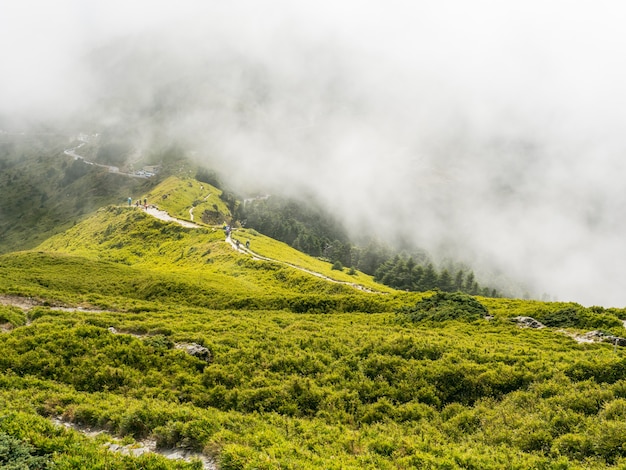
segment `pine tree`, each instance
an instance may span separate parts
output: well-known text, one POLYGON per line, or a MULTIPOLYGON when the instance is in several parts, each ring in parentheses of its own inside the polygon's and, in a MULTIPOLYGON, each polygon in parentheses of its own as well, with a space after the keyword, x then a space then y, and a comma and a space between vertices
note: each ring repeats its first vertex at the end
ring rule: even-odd
POLYGON ((424 290, 424 291, 433 289, 437 287, 438 283, 438 276, 436 272, 432 263, 428 263, 425 268, 422 277, 420 284, 420 290, 424 290))
POLYGON ((454 289, 452 279, 448 270, 444 269, 440 274, 439 277, 438 286, 442 291, 447 292, 452 292, 454 289))
POLYGON ((474 274, 471 270, 467 275, 464 286, 463 291, 470 294, 473 294, 475 289, 475 281, 474 274))
POLYGON ((463 270, 459 269, 455 276, 454 285, 454 290, 458 291, 462 291, 463 290, 464 282, 464 275, 463 270))
POLYGON ((421 266, 417 266, 413 271, 412 278, 412 282, 410 290, 417 291, 419 291, 422 280, 422 279, 424 272, 424 268, 421 266))

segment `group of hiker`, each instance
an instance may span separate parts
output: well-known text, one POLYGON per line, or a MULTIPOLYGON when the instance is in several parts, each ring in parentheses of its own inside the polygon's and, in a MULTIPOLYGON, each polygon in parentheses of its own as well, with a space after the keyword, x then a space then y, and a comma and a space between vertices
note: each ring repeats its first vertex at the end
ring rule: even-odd
MULTIPOLYGON (((145 209, 149 208, 148 207, 147 198, 144 198, 143 203, 143 205, 141 199, 136 200, 135 205, 137 207, 142 207, 145 209)), ((127 202, 128 200, 128 205, 129 207, 132 206, 132 198, 130 197, 128 197, 127 202)))
MULTIPOLYGON (((135 207, 142 207, 147 210, 148 204, 147 198, 144 198, 142 203, 141 199, 135 200, 135 207)), ((228 239, 231 237, 232 227, 224 222, 223 228, 226 238, 228 239)), ((236 239, 234 241, 237 249, 241 248, 240 247, 240 240, 236 239)), ((245 246, 249 251, 250 245, 250 240, 246 240, 245 246)), ((127 201, 130 208, 132 205, 132 198, 128 197, 127 201)))
MULTIPOLYGON (((225 235, 227 239, 231 237, 232 227, 224 222, 223 228, 225 235)), ((235 245, 238 250, 240 247, 240 240, 236 239, 234 239, 235 245)), ((246 240, 245 246, 249 251, 250 245, 250 241, 246 240)))

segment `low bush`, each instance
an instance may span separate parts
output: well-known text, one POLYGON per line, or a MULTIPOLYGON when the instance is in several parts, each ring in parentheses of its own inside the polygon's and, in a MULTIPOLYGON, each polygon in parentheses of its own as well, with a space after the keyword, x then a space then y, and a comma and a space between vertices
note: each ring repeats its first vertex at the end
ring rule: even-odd
POLYGON ((474 321, 482 318, 489 313, 486 308, 477 300, 473 297, 459 292, 455 293, 450 293, 438 291, 433 296, 425 298, 417 302, 414 307, 405 307, 399 311, 400 316, 413 322, 457 320, 474 321))
POLYGON ((0 432, 0 467, 6 470, 42 470, 52 468, 52 464, 51 459, 47 456, 36 455, 38 451, 33 446, 26 442, 14 438, 3 432, 0 432))
POLYGON ((606 310, 597 307, 585 308, 576 304, 572 304, 552 312, 546 309, 539 309, 534 315, 535 318, 545 325, 550 327, 590 329, 601 329, 605 330, 618 328, 622 329, 622 322, 616 315, 614 311, 606 310))
POLYGON ((25 315, 22 310, 16 307, 0 305, 0 325, 7 323, 14 327, 21 326, 25 324, 26 320, 25 315))

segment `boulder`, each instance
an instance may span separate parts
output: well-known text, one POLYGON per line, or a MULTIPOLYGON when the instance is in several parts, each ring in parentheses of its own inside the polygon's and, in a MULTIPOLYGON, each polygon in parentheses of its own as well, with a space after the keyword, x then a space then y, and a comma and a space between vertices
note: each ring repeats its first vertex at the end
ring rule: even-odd
POLYGON ((511 319, 515 322, 520 326, 523 327, 533 328, 536 329, 545 328, 545 325, 531 317, 523 316, 517 316, 511 319))
POLYGON ((610 343, 616 345, 623 347, 626 346, 626 338, 619 337, 599 331, 595 330, 589 332, 584 335, 584 337, 592 340, 610 343))
POLYGON ((180 349, 193 356, 208 363, 210 363, 212 359, 211 353, 209 349, 196 343, 177 343, 175 346, 176 349, 180 349))

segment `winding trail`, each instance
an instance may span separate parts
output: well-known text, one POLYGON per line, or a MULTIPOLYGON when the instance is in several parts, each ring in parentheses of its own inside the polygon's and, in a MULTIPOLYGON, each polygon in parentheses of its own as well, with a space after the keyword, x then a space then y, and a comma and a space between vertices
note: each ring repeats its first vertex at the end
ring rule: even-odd
MULTIPOLYGON (((285 265, 325 280, 329 282, 350 286, 361 291, 371 293, 381 293, 359 284, 345 281, 340 281, 329 277, 323 274, 286 262, 265 257, 254 252, 240 244, 236 244, 229 235, 225 240, 237 251, 250 256, 254 259, 277 263, 285 265)), ((195 206, 190 207, 188 212, 191 222, 170 216, 166 211, 163 211, 153 206, 148 206, 143 210, 154 217, 164 221, 173 222, 188 228, 201 228, 201 226, 195 223, 193 213, 195 206)), ((76 160, 80 160, 87 164, 100 167, 107 168, 109 172, 130 177, 145 178, 147 176, 121 172, 118 167, 100 164, 94 162, 88 161, 82 156, 76 153, 77 150, 84 146, 87 142, 83 140, 79 145, 65 150, 65 154, 71 156, 76 160)), ((244 204, 249 201, 267 199, 270 195, 266 195, 244 200, 244 204)), ((204 202, 212 195, 209 193, 203 199, 204 202)))
POLYGON ((86 164, 102 168, 106 168, 110 173, 118 174, 122 176, 145 179, 149 176, 137 174, 122 172, 116 166, 100 164, 86 160, 84 157, 76 153, 76 150, 84 146, 87 142, 84 141, 77 146, 64 150, 64 154, 65 154, 74 158, 74 160, 80 160, 86 164))
POLYGON ((214 460, 204 454, 183 449, 170 449, 158 448, 155 440, 151 439, 138 440, 133 444, 129 444, 125 445, 121 444, 121 440, 109 435, 104 429, 94 428, 67 421, 61 417, 57 417, 52 419, 53 424, 57 426, 76 431, 88 437, 93 438, 102 435, 110 436, 109 442, 102 444, 102 446, 113 452, 136 457, 149 453, 158 454, 170 460, 181 460, 187 462, 200 461, 203 470, 218 470, 214 460))
POLYGON ((184 227, 191 228, 201 228, 201 226, 195 223, 173 217, 169 215, 166 211, 160 210, 154 206, 150 206, 143 211, 154 217, 161 220, 176 223, 184 227))
MULTIPOLYGON (((347 285, 364 292, 373 293, 381 293, 358 284, 345 281, 340 281, 329 277, 325 275, 290 263, 262 256, 241 245, 237 245, 229 235, 225 240, 238 252, 249 255, 254 259, 277 263, 285 265, 333 283, 347 285)), ((200 228, 202 227, 194 222, 194 205, 188 210, 191 222, 170 216, 166 211, 163 211, 153 206, 149 206, 145 209, 145 212, 161 220, 176 223, 184 227, 191 228, 200 228)), ((123 176, 139 178, 145 178, 147 176, 121 172, 118 167, 100 164, 94 162, 88 161, 82 156, 76 153, 77 150, 84 146, 87 142, 83 140, 79 145, 65 150, 65 154, 72 157, 76 160, 80 160, 87 164, 104 168, 107 168, 109 172, 118 174, 123 176)), ((268 195, 258 197, 244 200, 244 204, 249 201, 266 199, 270 196, 268 195)), ((209 193, 203 199, 204 202, 212 195, 209 193)))
POLYGON ((345 281, 340 281, 329 277, 323 274, 286 262, 266 257, 254 252, 240 243, 239 245, 229 236, 225 239, 232 247, 232 248, 241 253, 247 254, 256 260, 260 260, 282 264, 309 274, 330 282, 349 286, 367 293, 380 293, 359 284, 345 281))
MULTIPOLYGON (((194 221, 194 217, 193 212, 196 206, 192 206, 189 210, 190 220, 193 221, 194 221)), ((202 200, 203 202, 207 200, 211 195, 211 193, 208 193, 202 200)), ((203 190, 203 187, 202 188, 203 190)))
MULTIPOLYGON (((240 243, 238 244, 229 234, 225 240, 235 250, 240 253, 249 255, 256 260, 260 260, 282 264, 333 283, 349 286, 363 292, 380 294, 381 292, 373 290, 359 284, 350 282, 337 280, 320 273, 286 262, 266 257, 254 252, 240 243)), ((161 220, 166 221, 174 222, 189 228, 201 228, 201 226, 195 223, 172 217, 165 211, 160 210, 150 205, 145 211, 149 214, 161 220)))

